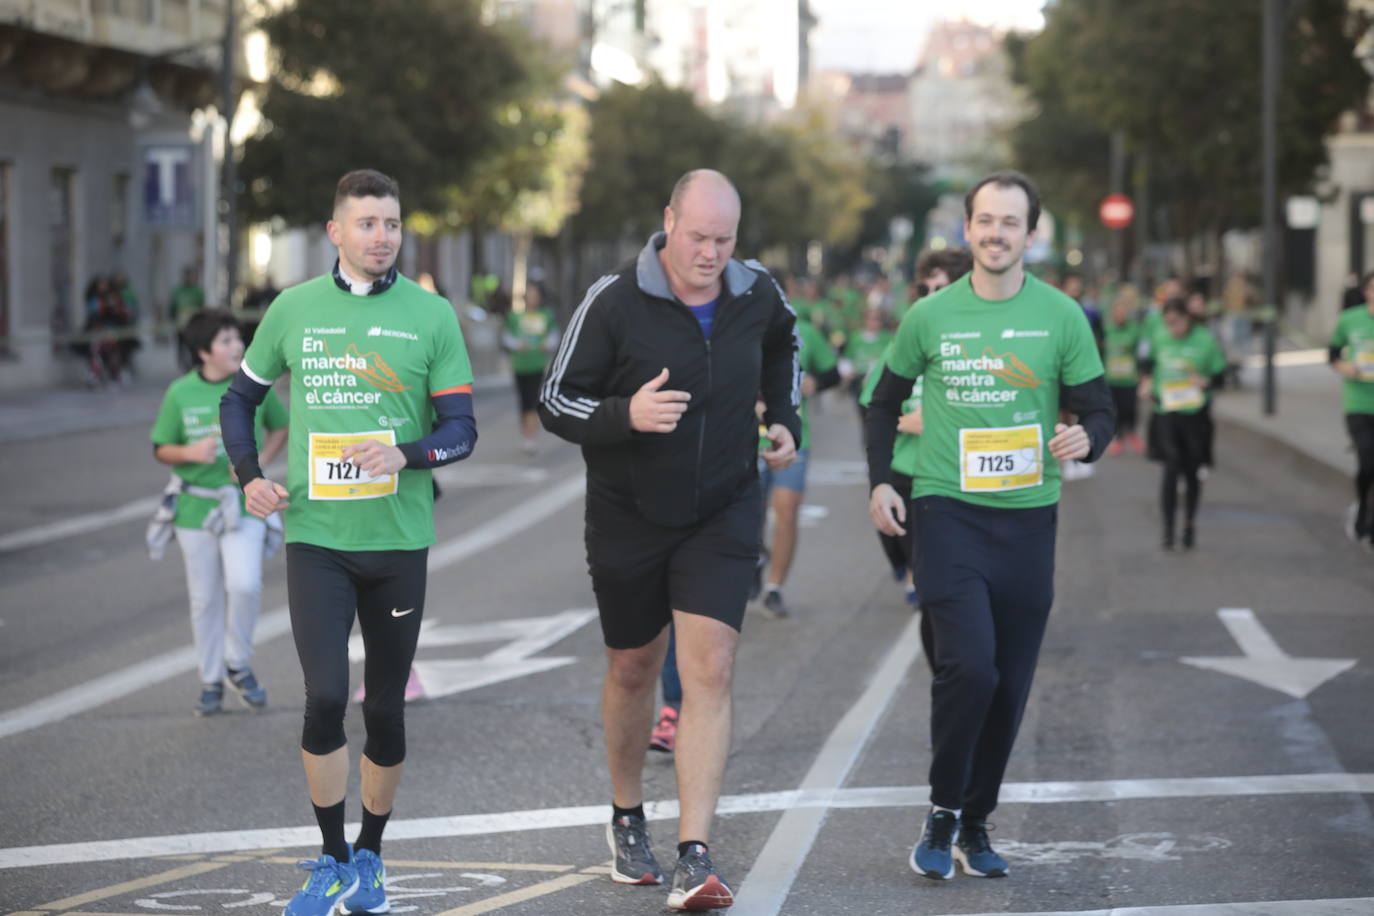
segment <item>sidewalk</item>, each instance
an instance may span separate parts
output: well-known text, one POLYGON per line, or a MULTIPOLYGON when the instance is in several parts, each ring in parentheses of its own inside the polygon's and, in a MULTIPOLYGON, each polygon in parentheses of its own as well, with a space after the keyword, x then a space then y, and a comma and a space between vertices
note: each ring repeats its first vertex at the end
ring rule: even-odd
MULTIPOLYGON (((1276 367, 1275 400, 1276 411, 1272 417, 1263 414, 1263 369, 1252 364, 1241 371, 1241 389, 1222 391, 1214 401, 1214 414, 1218 421, 1237 425, 1290 448, 1347 477, 1353 477, 1356 461, 1344 424, 1342 408, 1342 380, 1326 365, 1326 351, 1310 351, 1310 355, 1284 354, 1293 358, 1293 364, 1276 367)), ((1222 456, 1221 461, 1234 460, 1236 456, 1222 456)))

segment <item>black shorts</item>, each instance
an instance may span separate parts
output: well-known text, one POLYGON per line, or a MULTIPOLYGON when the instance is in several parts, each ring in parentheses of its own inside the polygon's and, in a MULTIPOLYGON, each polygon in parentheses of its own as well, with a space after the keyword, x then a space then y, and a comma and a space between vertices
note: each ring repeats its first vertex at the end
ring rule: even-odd
POLYGON ((586 510, 586 545, 589 570, 597 600, 605 645, 619 649, 639 648, 651 642, 671 620, 672 610, 707 616, 740 630, 758 556, 763 503, 757 480, 751 481, 731 503, 709 518, 686 527, 664 527, 649 522, 632 509, 589 495, 586 510))
POLYGON ((543 371, 530 373, 516 373, 514 377, 521 412, 534 412, 538 410, 540 389, 543 378, 543 371))

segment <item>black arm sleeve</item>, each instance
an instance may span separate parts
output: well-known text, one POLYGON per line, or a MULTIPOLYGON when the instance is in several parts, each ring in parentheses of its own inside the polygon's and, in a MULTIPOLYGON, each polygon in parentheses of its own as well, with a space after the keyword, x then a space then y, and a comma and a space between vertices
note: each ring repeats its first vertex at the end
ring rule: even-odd
POLYGON ((1155 360, 1151 357, 1145 357, 1138 360, 1138 370, 1142 375, 1153 376, 1155 367, 1155 360))
POLYGON ((472 394, 463 392, 437 395, 431 397, 437 416, 432 432, 421 439, 397 444, 407 461, 406 467, 412 469, 427 469, 439 467, 461 460, 471 454, 477 440, 472 394))
POLYGON ((840 383, 841 379, 838 366, 836 366, 819 373, 813 374, 813 378, 816 384, 816 393, 820 392, 836 386, 840 383))
POLYGON ((260 467, 254 424, 256 411, 270 390, 270 386, 260 384, 249 377, 240 368, 220 402, 220 420, 221 434, 229 460, 235 471, 241 488, 253 480, 264 476, 260 467))
POLYGON ((1099 376, 1081 385, 1061 387, 1060 406, 1076 415, 1078 424, 1083 427, 1090 440, 1090 453, 1080 460, 1086 463, 1094 462, 1101 456, 1115 435, 1116 420, 1113 400, 1104 376, 1099 376))
POLYGON ((891 464, 902 403, 911 395, 914 379, 898 375, 884 363, 880 378, 872 394, 865 421, 864 429, 869 476, 870 489, 891 481, 891 464))
POLYGON ((1328 363, 1333 364, 1341 360, 1343 352, 1343 348, 1334 346, 1328 348, 1328 363))

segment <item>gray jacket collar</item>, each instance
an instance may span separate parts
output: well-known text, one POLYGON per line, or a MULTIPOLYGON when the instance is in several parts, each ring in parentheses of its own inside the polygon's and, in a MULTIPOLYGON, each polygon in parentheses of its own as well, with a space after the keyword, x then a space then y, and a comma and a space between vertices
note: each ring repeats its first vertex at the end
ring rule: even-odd
MULTIPOLYGON (((641 290, 651 295, 671 300, 675 299, 658 255, 666 243, 666 232, 659 231, 651 237, 638 256, 636 266, 636 281, 641 290)), ((723 275, 725 291, 732 297, 740 296, 753 286, 758 274, 733 258, 727 262, 723 275)))

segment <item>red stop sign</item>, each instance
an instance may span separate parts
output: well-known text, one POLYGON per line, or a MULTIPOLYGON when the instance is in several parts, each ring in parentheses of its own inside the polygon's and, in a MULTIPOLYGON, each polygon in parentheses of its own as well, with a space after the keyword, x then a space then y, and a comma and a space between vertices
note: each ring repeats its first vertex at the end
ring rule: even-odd
POLYGON ((1131 225, 1134 217, 1134 205, 1132 201, 1126 194, 1115 193, 1109 195, 1102 200, 1099 207, 1099 218, 1105 227, 1115 230, 1123 229, 1131 225))

